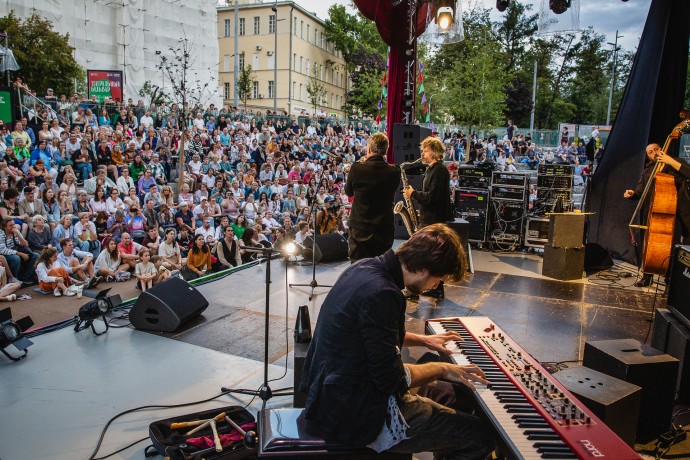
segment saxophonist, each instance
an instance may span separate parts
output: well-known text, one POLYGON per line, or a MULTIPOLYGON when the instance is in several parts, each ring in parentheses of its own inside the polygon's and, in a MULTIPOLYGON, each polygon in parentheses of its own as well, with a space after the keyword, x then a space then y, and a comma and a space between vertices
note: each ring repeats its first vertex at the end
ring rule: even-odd
MULTIPOLYGON (((445 148, 442 142, 437 138, 430 136, 422 141, 420 146, 422 150, 421 156, 422 162, 428 166, 425 173, 422 190, 415 191, 410 185, 403 192, 406 199, 415 199, 419 205, 419 229, 435 223, 444 223, 452 220, 453 214, 450 196, 450 174, 443 162, 445 148)), ((444 297, 444 289, 442 280, 437 286, 422 293, 422 295, 439 299, 444 297)))
POLYGON ((353 163, 349 172, 345 186, 345 192, 348 197, 354 197, 348 222, 349 234, 348 242, 349 246, 349 256, 351 263, 364 258, 375 257, 383 254, 392 247, 394 236, 393 204, 395 192, 399 186, 400 180, 400 173, 397 167, 387 164, 385 156, 390 142, 384 133, 375 133, 369 139, 367 145, 368 151, 364 162, 353 163))

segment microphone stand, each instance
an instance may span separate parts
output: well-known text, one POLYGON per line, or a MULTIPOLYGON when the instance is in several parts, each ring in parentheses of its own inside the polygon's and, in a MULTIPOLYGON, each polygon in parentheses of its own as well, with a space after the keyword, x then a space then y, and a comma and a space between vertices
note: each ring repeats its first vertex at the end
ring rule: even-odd
MULTIPOLYGON (((289 284, 289 288, 296 287, 310 287, 311 290, 308 298, 310 302, 314 296, 314 290, 319 287, 330 288, 334 286, 330 285, 320 285, 316 279, 316 261, 315 257, 316 253, 316 236, 317 226, 315 209, 316 201, 317 201, 315 196, 309 209, 309 219, 313 214, 314 230, 314 234, 312 240, 312 279, 310 283, 289 284)), ((325 172, 325 168, 322 168, 317 179, 317 190, 325 172)))
POLYGON ((293 395, 293 392, 284 391, 285 389, 276 390, 274 393, 270 387, 268 381, 269 340, 269 331, 270 327, 269 322, 270 305, 271 261, 273 254, 281 252, 270 248, 265 248, 240 246, 241 249, 258 252, 266 255, 265 297, 265 312, 264 335, 264 341, 263 382, 261 386, 258 390, 239 389, 233 389, 224 387, 220 388, 223 393, 230 393, 254 396, 258 396, 263 402, 262 409, 264 409, 268 400, 275 396, 288 396, 293 395))

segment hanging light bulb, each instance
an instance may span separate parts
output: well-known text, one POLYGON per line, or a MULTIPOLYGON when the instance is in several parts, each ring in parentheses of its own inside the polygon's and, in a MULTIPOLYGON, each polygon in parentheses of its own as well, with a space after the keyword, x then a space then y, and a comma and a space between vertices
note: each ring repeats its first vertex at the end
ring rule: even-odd
POLYGON ((431 45, 439 45, 455 43, 464 40, 464 30, 462 20, 462 12, 460 0, 455 1, 451 0, 431 1, 427 10, 426 28, 424 33, 419 37, 419 41, 431 45))

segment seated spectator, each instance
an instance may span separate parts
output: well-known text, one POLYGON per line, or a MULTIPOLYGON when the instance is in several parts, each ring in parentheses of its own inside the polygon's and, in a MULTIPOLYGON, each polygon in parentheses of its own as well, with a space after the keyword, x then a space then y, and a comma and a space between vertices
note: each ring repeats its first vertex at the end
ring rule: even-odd
POLYGON ((98 276, 94 276, 94 266, 93 262, 94 258, 91 253, 75 249, 73 242, 68 239, 63 239, 60 243, 62 252, 58 254, 58 260, 72 278, 82 281, 87 289, 94 287, 103 279, 98 276))
POLYGON ((22 235, 28 235, 28 215, 21 212, 18 201, 19 193, 17 189, 9 188, 5 190, 3 199, 0 203, 0 217, 3 221, 7 219, 12 219, 16 224, 20 226, 20 231, 22 235))
POLYGON ((18 297, 13 293, 22 287, 22 283, 17 279, 12 277, 12 274, 6 260, 3 256, 0 256, 0 301, 5 301, 10 302, 15 301, 18 297))
POLYGON ((40 254, 46 247, 52 247, 52 235, 50 231, 50 227, 46 225, 42 216, 37 215, 32 218, 32 229, 29 231, 27 239, 30 249, 35 252, 40 254))
POLYGON ((164 231, 171 228, 176 228, 177 226, 175 215, 172 211, 166 204, 162 204, 159 212, 157 216, 157 221, 159 225, 160 229, 164 231))
POLYGON ((139 261, 138 251, 143 247, 139 244, 133 241, 131 235, 126 232, 122 233, 121 241, 118 245, 118 249, 123 265, 127 265, 126 271, 130 271, 134 269, 139 261))
POLYGON ((124 219, 125 213, 121 210, 117 210, 114 215, 111 216, 106 223, 107 231, 112 239, 119 243, 121 240, 121 236, 123 232, 127 231, 127 225, 124 219))
POLYGON ((160 244, 158 250, 158 254, 160 262, 160 265, 172 271, 177 270, 181 270, 186 263, 186 259, 182 258, 179 245, 175 239, 176 231, 172 228, 170 228, 165 231, 165 239, 160 244))
POLYGON ((118 178, 116 183, 118 195, 122 195, 123 196, 128 195, 130 189, 136 189, 134 181, 131 176, 128 168, 123 166, 122 171, 122 175, 118 178))
POLYGON ((82 213, 86 213, 90 215, 88 216, 94 215, 93 211, 89 205, 88 200, 87 193, 83 190, 79 190, 77 195, 77 199, 74 205, 74 208, 77 215, 82 213))
POLYGON ((48 292, 52 291, 55 296, 75 296, 76 290, 70 287, 73 282, 66 270, 58 261, 58 251, 54 248, 45 248, 36 261, 36 272, 41 290, 48 292))
POLYGON ((247 221, 246 217, 242 214, 240 214, 235 222, 232 223, 231 226, 233 229, 235 235, 239 240, 244 233, 247 227, 247 221))
POLYGON ((35 275, 34 264, 39 255, 30 249, 28 243, 22 236, 18 226, 12 219, 5 219, 2 224, 2 231, 0 231, 0 252, 6 259, 11 269, 11 272, 16 275, 19 280, 31 284, 35 275))
POLYGON ((182 201, 179 205, 179 209, 175 215, 178 230, 185 228, 189 232, 193 234, 195 230, 196 226, 196 220, 193 214, 189 209, 189 205, 186 201, 182 201))
POLYGON ((153 287, 154 283, 161 282, 169 277, 170 273, 166 268, 159 271, 155 264, 151 263, 151 251, 147 248, 142 248, 139 252, 139 256, 140 262, 137 263, 135 269, 135 275, 139 282, 142 292, 143 292, 153 287))
POLYGON ((107 198, 106 192, 104 188, 99 185, 96 189, 94 196, 90 199, 89 205, 94 215, 98 214, 100 212, 106 212, 107 214, 108 209, 107 202, 107 198))
POLYGON ((196 235, 187 257, 187 268, 185 276, 189 276, 193 279, 204 275, 211 270, 211 264, 210 251, 203 235, 196 235))
POLYGON ((139 197, 135 188, 130 188, 127 196, 124 197, 123 200, 125 204, 125 209, 128 210, 131 206, 135 206, 138 208, 142 205, 139 197))
POLYGON ((193 236, 188 231, 186 227, 177 230, 176 240, 179 246, 182 257, 186 258, 191 247, 193 240, 193 236))
POLYGON ((106 175, 106 168, 102 167, 98 167, 96 171, 95 177, 88 179, 84 182, 84 189, 88 195, 92 196, 95 195, 96 190, 100 184, 104 184, 103 188, 112 189, 116 189, 116 183, 106 175))
POLYGON ((157 187, 157 181, 153 178, 151 169, 146 169, 141 176, 138 181, 137 191, 140 196, 143 197, 147 194, 152 187, 157 187))
POLYGON ((162 198, 157 185, 151 185, 148 190, 144 197, 143 202, 145 205, 149 200, 153 202, 153 208, 159 208, 162 198))
POLYGON ((196 228, 195 232, 195 236, 200 235, 204 236, 205 241, 214 241, 215 232, 213 227, 210 224, 210 219, 207 217, 203 217, 201 226, 196 228))
POLYGON ((84 212, 79 214, 79 221, 74 226, 74 233, 75 237, 73 241, 78 248, 82 251, 91 253, 95 259, 99 255, 101 247, 95 225, 90 219, 91 217, 90 213, 84 212))
POLYGON ((150 227, 147 232, 147 234, 142 243, 143 247, 148 249, 151 253, 152 258, 157 259, 158 254, 160 245, 162 240, 158 231, 155 227, 150 227))
POLYGON ((129 264, 123 264, 118 248, 118 243, 113 239, 109 239, 105 249, 99 255, 94 265, 94 269, 97 275, 104 277, 107 282, 111 282, 116 280, 118 272, 129 270, 129 264))
POLYGON ((112 236, 108 232, 107 221, 108 223, 108 214, 103 211, 97 213, 94 224, 97 232, 99 241, 100 241, 102 246, 106 239, 112 236))

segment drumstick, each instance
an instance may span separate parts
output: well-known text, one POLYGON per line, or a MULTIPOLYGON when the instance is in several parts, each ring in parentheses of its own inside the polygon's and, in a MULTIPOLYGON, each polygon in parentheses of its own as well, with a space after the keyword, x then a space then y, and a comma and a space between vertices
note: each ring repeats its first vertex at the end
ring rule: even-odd
POLYGON ((218 433, 215 420, 210 420, 210 424, 213 434, 216 452, 222 452, 223 449, 218 433))
POLYGON ((224 417, 224 418, 227 422, 229 424, 236 430, 238 431, 241 436, 245 436, 246 434, 246 432, 237 424, 227 416, 224 417))
POLYGON ((193 427, 197 426, 206 422, 208 420, 197 420, 195 421, 174 423, 170 424, 170 429, 174 429, 173 430, 182 428, 193 427))
POLYGON ((192 430, 191 430, 184 435, 188 436, 208 427, 210 423, 211 420, 215 421, 219 421, 223 420, 227 413, 223 412, 216 416, 212 419, 207 420, 203 420, 201 424, 192 430))

